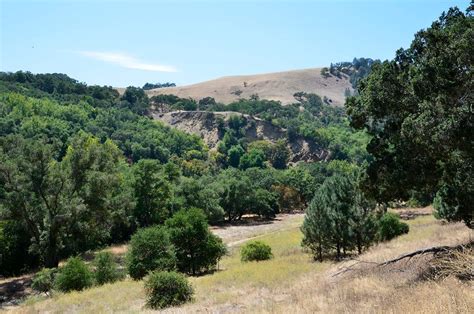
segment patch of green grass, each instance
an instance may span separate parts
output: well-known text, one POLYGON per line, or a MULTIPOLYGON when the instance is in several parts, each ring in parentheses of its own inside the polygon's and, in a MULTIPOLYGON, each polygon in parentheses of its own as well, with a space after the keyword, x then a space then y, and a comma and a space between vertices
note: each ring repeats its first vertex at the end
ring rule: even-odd
POLYGON ((260 237, 257 239, 271 246, 275 258, 265 261, 244 263, 240 261, 240 247, 234 247, 226 258, 220 264, 220 270, 208 276, 193 278, 192 281, 196 289, 197 298, 204 297, 212 295, 222 303, 224 301, 230 301, 242 292, 252 288, 262 288, 273 289, 287 284, 291 284, 292 281, 300 279, 302 275, 312 270, 322 270, 327 268, 330 263, 313 263, 311 256, 303 252, 300 246, 302 235, 298 227, 293 229, 260 237))
POLYGON ((69 312, 84 313, 99 313, 121 311, 130 311, 136 305, 136 311, 140 310, 144 301, 144 297, 143 283, 139 281, 126 280, 123 281, 92 288, 82 291, 77 291, 69 293, 56 293, 51 298, 44 300, 36 298, 31 298, 25 302, 24 306, 17 309, 22 313, 36 313, 40 312, 59 313, 69 312))
POLYGON ((427 216, 420 216, 415 219, 404 221, 409 225, 410 229, 408 233, 397 238, 395 238, 399 241, 407 242, 411 242, 417 239, 423 238, 427 238, 439 229, 439 221, 431 215, 427 216))

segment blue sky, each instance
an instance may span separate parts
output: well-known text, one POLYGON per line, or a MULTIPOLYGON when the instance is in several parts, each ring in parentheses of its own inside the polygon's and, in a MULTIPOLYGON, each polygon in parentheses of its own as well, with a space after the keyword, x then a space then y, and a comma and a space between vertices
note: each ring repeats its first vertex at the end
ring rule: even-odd
POLYGON ((430 25, 442 12, 453 5, 465 10, 470 1, 404 0, 328 1, 276 1, 263 0, 245 1, 111 1, 42 1, 0 0, 1 28, 0 71, 28 70, 35 73, 60 72, 90 84, 121 86, 140 86, 147 82, 175 82, 180 85, 216 78, 221 76, 260 73, 324 66, 332 62, 349 61, 356 57, 391 59, 398 48, 409 46, 415 32, 430 25))

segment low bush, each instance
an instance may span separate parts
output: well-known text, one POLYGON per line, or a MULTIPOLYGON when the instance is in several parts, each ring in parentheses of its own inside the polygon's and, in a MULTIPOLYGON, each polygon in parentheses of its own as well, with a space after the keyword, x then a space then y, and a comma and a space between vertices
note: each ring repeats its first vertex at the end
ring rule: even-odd
POLYGON ((42 293, 48 293, 53 289, 54 285, 55 276, 57 272, 57 269, 43 268, 42 270, 35 274, 34 278, 32 279, 32 283, 31 285, 32 289, 42 293))
POLYGON ((94 276, 96 284, 101 285, 114 282, 120 279, 122 275, 118 270, 112 254, 109 252, 102 252, 97 254, 95 258, 93 263, 95 267, 94 276))
POLYGON ((244 245, 241 250, 241 261, 245 262, 252 261, 259 261, 271 259, 273 256, 270 246, 264 243, 259 241, 254 241, 256 242, 251 242, 244 245))
POLYGON ((140 229, 134 234, 131 239, 127 256, 127 265, 128 271, 131 277, 136 280, 142 279, 149 272, 157 270, 174 270, 176 266, 176 262, 175 249, 170 240, 169 232, 163 227, 148 227, 150 228, 140 229))
POLYGON ((192 287, 184 275, 176 272, 170 272, 161 271, 157 272, 154 272, 150 274, 145 283, 145 288, 147 299, 146 304, 149 308, 156 309, 160 309, 172 306, 180 305, 191 300, 194 292, 192 287))
POLYGON ((55 281, 55 288, 60 291, 67 292, 75 290, 80 291, 89 287, 93 285, 93 274, 89 268, 80 258, 76 257, 72 257, 67 260, 65 265, 59 269, 55 281))
POLYGON ((391 212, 387 212, 381 217, 379 221, 378 232, 378 241, 387 241, 392 239, 400 235, 405 234, 409 232, 409 227, 407 223, 401 222, 399 216, 391 212))

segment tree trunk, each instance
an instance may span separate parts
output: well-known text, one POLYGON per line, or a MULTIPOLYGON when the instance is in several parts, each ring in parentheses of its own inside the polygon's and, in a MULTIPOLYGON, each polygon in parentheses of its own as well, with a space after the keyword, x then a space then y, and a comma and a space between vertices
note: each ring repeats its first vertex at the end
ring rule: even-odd
POLYGON ((59 258, 57 252, 57 247, 55 239, 50 238, 44 259, 45 267, 48 268, 54 268, 58 267, 59 262, 59 258))
POLYGON ((51 219, 52 221, 50 228, 48 237, 48 241, 46 251, 44 258, 44 262, 46 267, 49 268, 53 268, 57 267, 59 263, 58 248, 57 238, 58 228, 56 222, 51 219))
POLYGON ((320 263, 321 262, 323 261, 322 250, 322 245, 320 241, 318 248, 318 253, 320 263))

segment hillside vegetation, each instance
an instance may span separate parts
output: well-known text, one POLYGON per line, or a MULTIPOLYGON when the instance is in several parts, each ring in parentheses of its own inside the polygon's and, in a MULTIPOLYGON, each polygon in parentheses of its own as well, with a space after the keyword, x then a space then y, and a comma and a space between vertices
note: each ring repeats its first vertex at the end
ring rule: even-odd
MULTIPOLYGON (((426 312, 433 313, 469 313, 473 306, 474 293, 471 287, 455 278, 449 278, 439 282, 418 279, 418 275, 427 269, 428 262, 432 257, 425 256, 408 261, 403 261, 393 267, 379 270, 368 262, 381 262, 418 249, 435 245, 454 245, 465 242, 473 234, 469 229, 461 224, 446 225, 437 221, 431 216, 421 216, 408 222, 410 226, 410 233, 389 242, 377 245, 356 259, 369 263, 363 265, 361 272, 356 274, 334 275, 355 261, 336 263, 327 261, 323 263, 314 263, 310 255, 301 251, 300 244, 302 236, 299 227, 302 221, 302 216, 291 217, 278 226, 282 231, 266 234, 266 228, 259 232, 259 226, 254 227, 253 237, 271 246, 275 258, 262 262, 244 263, 240 261, 239 248, 244 242, 231 246, 230 254, 219 263, 219 272, 201 277, 192 278, 191 282, 196 291, 196 300, 191 304, 169 310, 166 312, 198 312, 207 309, 218 312, 237 311, 247 313, 285 313, 295 310, 300 313, 317 312, 370 312, 376 308, 375 312, 412 313, 426 312)), ((44 300, 40 298, 32 299, 19 308, 15 309, 15 313, 49 312, 56 313, 67 311, 77 313, 124 311, 129 312, 144 311, 145 297, 141 283, 128 280, 122 282, 91 289, 86 291, 55 295, 50 299, 44 300)), ((231 242, 237 242, 234 236, 231 242)))
MULTIPOLYGON (((363 58, 334 64, 320 70, 321 80, 348 81, 356 90, 345 89, 347 112, 328 97, 299 90, 292 95, 294 102, 286 105, 254 93, 245 99, 241 90, 231 91, 240 98, 225 105, 210 96, 197 100, 164 93, 149 98, 144 89, 130 86, 120 94, 111 87, 88 86, 62 74, 0 73, 0 276, 11 277, 32 271, 32 287, 39 293, 25 300, 11 292, 28 287, 28 277, 2 279, 0 303, 21 304, 17 312, 89 312, 142 311, 154 309, 189 312, 209 311, 278 312, 473 312, 474 153, 473 148, 474 21, 473 4, 464 12, 454 7, 443 13, 431 26, 417 33, 409 48, 398 50, 394 59, 381 62, 363 58), (200 125, 215 133, 213 147, 198 136, 165 125, 152 117, 191 118, 187 126, 195 128, 192 118, 200 115, 210 117, 200 125), (301 151, 291 149, 299 142, 315 144, 316 158, 294 164, 289 161, 301 151), (259 130, 266 126, 277 134, 272 137, 259 130), (239 224, 245 231, 234 233, 239 224)), ((243 81, 244 88, 259 84, 243 81)))

